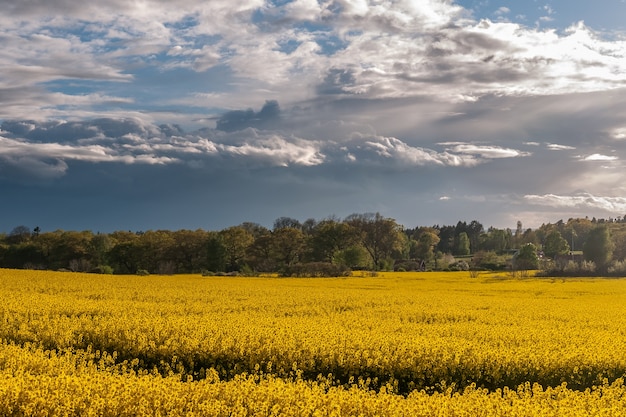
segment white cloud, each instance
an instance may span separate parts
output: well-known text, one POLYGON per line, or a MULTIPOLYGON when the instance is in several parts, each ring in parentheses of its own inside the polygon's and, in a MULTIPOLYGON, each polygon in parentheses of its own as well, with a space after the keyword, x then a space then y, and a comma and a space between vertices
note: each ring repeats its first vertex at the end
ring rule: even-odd
POLYGON ((626 212, 626 198, 622 197, 598 196, 590 194, 573 195, 573 196, 549 194, 543 195, 525 195, 524 199, 534 204, 549 206, 555 208, 574 208, 597 209, 612 213, 622 213, 626 212))
POLYGON ((283 138, 274 135, 267 138, 255 141, 254 143, 246 143, 239 145, 217 145, 218 149, 228 154, 245 156, 260 160, 267 160, 273 165, 286 167, 290 165, 313 166, 322 164, 324 161, 324 155, 320 153, 319 145, 314 142, 300 140, 293 137, 291 142, 283 138))
MULTIPOLYGON (((79 6, 60 0, 5 4, 8 11, 0 30, 2 39, 0 89, 19 86, 27 89, 58 80, 89 80, 136 83, 141 76, 139 69, 152 66, 163 72, 186 67, 202 73, 221 65, 228 68, 235 77, 226 98, 228 102, 253 103, 245 100, 278 99, 283 103, 314 99, 318 87, 333 69, 345 71, 352 76, 337 91, 362 98, 395 98, 428 96, 455 102, 476 100, 485 95, 544 95, 612 89, 625 85, 626 41, 603 40, 583 24, 574 25, 564 34, 505 22, 469 21, 460 6, 444 0, 378 2, 363 0, 345 0, 327 1, 299 0, 276 6, 261 0, 235 2, 182 0, 167 2, 148 0, 143 2, 97 1, 79 6), (268 21, 259 23, 253 19, 256 12, 268 17, 268 21), (302 24, 311 21, 325 23, 322 27, 310 28, 302 24), (57 11, 51 19, 50 10, 57 11)), ((24 117, 34 107, 60 106, 43 93, 44 100, 31 100, 31 105, 22 107, 24 117)), ((224 94, 199 87, 200 91, 180 93, 174 100, 199 94, 224 94)), ((511 11, 502 6, 497 13, 503 16, 511 11)), ((115 95, 103 91, 91 93, 105 97, 115 95)))
POLYGON ((401 165, 414 166, 423 166, 427 165, 459 167, 471 167, 480 163, 480 160, 471 155, 456 154, 449 152, 437 152, 433 150, 419 147, 413 147, 399 139, 393 137, 373 136, 358 134, 354 134, 351 140, 350 145, 351 152, 359 160, 379 160, 383 161, 388 160, 393 163, 401 165))
POLYGON ((582 159, 585 161, 614 161, 619 159, 618 157, 614 156, 610 156, 596 153, 585 157, 582 159))
POLYGON ((3 124, 5 131, 0 138, 0 158, 14 161, 23 158, 45 162, 50 160, 101 163, 152 164, 168 165, 186 162, 197 167, 203 159, 208 165, 225 169, 236 169, 243 166, 249 169, 266 166, 296 166, 311 167, 325 164, 334 165, 348 162, 353 166, 382 166, 399 170, 409 167, 462 167, 469 168, 486 163, 493 159, 514 158, 529 155, 521 151, 497 146, 449 143, 443 152, 412 145, 398 138, 353 131, 347 138, 332 140, 321 140, 249 128, 228 132, 209 130, 187 133, 168 127, 159 127, 139 119, 99 119, 94 121, 76 122, 11 122, 3 124))
POLYGON ((501 17, 509 14, 511 11, 508 7, 502 6, 501 5, 494 13, 495 16, 501 17))
POLYGON ((329 12, 327 11, 325 2, 320 2, 316 0, 294 0, 284 7, 286 15, 291 19, 303 21, 318 21, 322 16, 327 16, 329 12))
POLYGON ((497 146, 479 145, 460 143, 454 143, 450 150, 460 154, 473 155, 477 155, 485 159, 511 158, 529 156, 530 153, 508 148, 504 148, 497 146))
POLYGON ((617 140, 622 140, 626 139, 626 128, 619 128, 615 129, 610 133, 613 138, 617 140))
MULTIPOLYGON (((89 145, 85 146, 77 145, 69 145, 57 143, 35 143, 5 138, 0 136, 0 158, 14 161, 26 159, 43 161, 48 160, 66 161, 73 160, 97 163, 104 162, 111 162, 132 163, 136 162, 150 164, 163 164, 177 162, 177 159, 165 156, 157 156, 151 153, 135 155, 120 153, 114 149, 107 148, 100 145, 89 145)), ((67 167, 64 165, 63 172, 67 167)))
POLYGON ((547 144, 547 148, 553 150, 574 150, 577 148, 570 146, 566 145, 554 144, 550 143, 552 144, 547 144))

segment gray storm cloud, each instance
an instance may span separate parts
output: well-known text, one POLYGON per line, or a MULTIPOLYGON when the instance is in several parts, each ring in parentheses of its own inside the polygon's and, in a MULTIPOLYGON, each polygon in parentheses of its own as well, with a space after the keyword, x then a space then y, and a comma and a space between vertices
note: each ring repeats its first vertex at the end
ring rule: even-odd
MULTIPOLYGON (((461 166, 470 167, 493 158, 511 158, 525 156, 523 152, 497 147, 466 145, 459 144, 443 151, 412 146, 397 138, 359 133, 353 133, 343 140, 327 140, 311 139, 251 128, 247 125, 266 116, 270 120, 277 116, 278 103, 268 102, 258 114, 253 111, 229 112, 223 116, 224 123, 237 124, 238 128, 228 132, 220 131, 232 129, 205 130, 186 133, 178 126, 155 126, 136 119, 99 119, 90 121, 68 122, 5 121, 0 128, 0 158, 13 161, 28 158, 33 161, 77 161, 95 163, 154 164, 170 164, 183 163, 188 159, 204 158, 214 164, 216 158, 221 159, 226 170, 233 163, 237 166, 310 166, 339 163, 346 160, 348 154, 352 164, 379 165, 400 168, 410 166, 461 166)), ((58 172, 65 172, 68 166, 64 165, 58 172)))

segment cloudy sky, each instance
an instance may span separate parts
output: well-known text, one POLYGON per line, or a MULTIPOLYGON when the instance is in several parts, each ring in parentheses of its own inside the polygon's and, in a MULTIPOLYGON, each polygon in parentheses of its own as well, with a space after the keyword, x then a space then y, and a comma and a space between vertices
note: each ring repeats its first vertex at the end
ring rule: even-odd
POLYGON ((450 224, 477 219, 486 226, 514 228, 519 219, 525 228, 572 217, 613 217, 626 215, 626 4, 624 0, 575 1, 567 0, 236 0, 115 0, 80 2, 68 0, 0 0, 0 196, 0 233, 16 226, 95 231, 201 228, 216 230, 250 220, 271 227, 273 220, 284 215, 302 220, 376 211, 408 227, 450 224))

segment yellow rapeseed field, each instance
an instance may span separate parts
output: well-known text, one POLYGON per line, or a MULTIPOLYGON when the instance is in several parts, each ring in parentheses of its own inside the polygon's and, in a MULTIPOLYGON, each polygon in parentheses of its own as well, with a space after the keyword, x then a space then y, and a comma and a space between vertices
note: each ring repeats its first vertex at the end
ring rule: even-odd
POLYGON ((383 273, 375 277, 308 279, 177 276, 118 276, 36 271, 0 270, 0 415, 29 416, 271 416, 621 416, 626 414, 626 279, 583 279, 513 278, 503 274, 485 274, 472 279, 467 272, 441 273, 383 273))

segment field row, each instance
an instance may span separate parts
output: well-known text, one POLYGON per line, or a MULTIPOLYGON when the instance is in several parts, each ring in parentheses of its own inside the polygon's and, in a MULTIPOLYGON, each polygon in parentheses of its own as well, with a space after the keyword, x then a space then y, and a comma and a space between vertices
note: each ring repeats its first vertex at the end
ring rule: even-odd
POLYGON ((188 416, 382 416, 512 416, 614 416, 626 414, 626 389, 622 379, 583 391, 573 391, 564 385, 546 388, 528 383, 514 389, 507 388, 490 392, 471 385, 462 392, 454 392, 450 389, 429 395, 424 392, 415 391, 405 397, 382 390, 375 392, 356 385, 346 388, 333 386, 323 381, 311 381, 240 375, 229 381, 220 381, 215 372, 210 372, 204 380, 182 382, 178 376, 164 377, 110 367, 111 361, 106 359, 94 360, 95 354, 80 355, 58 354, 29 346, 23 347, 0 343, 0 415, 13 416, 188 416))
POLYGON ((200 380, 213 370, 224 381, 241 374, 270 375, 281 378, 326 379, 336 385, 348 386, 359 381, 376 390, 386 385, 390 391, 406 394, 415 390, 440 391, 452 386, 460 390, 473 384, 493 390, 531 382, 554 387, 566 382, 570 388, 583 390, 602 383, 605 377, 611 382, 626 374, 626 306, 621 302, 626 294, 626 281, 618 280, 553 281, 549 280, 515 280, 491 276, 474 279, 463 273, 435 274, 394 274, 372 278, 326 279, 225 278, 190 276, 157 277, 117 276, 0 270, 0 290, 4 301, 0 311, 0 339, 20 345, 32 343, 45 349, 79 351, 106 351, 131 369, 200 380))

